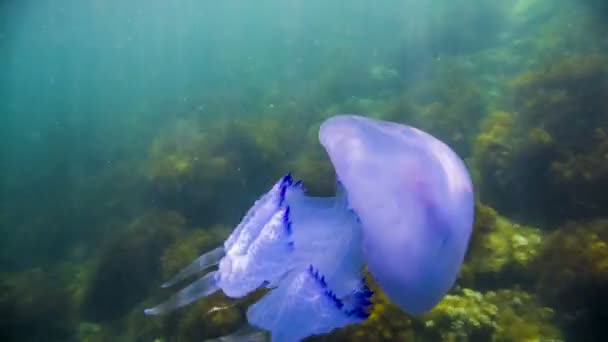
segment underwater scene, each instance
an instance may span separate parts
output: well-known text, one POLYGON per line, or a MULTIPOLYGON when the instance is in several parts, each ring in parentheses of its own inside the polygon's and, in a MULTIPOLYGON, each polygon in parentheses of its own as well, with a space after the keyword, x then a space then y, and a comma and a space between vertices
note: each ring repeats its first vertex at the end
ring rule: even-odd
POLYGON ((471 342, 482 341, 608 341, 608 2, 604 0, 223 0, 0 0, 0 341, 435 341, 471 342))

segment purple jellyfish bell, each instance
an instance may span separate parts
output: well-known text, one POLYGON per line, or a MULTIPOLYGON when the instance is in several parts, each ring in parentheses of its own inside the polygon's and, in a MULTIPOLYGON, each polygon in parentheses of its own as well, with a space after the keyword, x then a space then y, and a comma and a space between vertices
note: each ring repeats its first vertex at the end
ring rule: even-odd
POLYGON ((445 144, 426 133, 408 126, 351 115, 339 115, 326 120, 321 126, 319 137, 333 164, 339 181, 335 198, 307 197, 300 181, 294 181, 290 174, 283 177, 255 203, 222 246, 202 255, 162 287, 169 287, 195 274, 217 265, 217 270, 208 273, 161 304, 144 312, 151 315, 166 313, 220 290, 230 297, 241 298, 261 287, 270 288, 269 292, 247 310, 248 326, 233 335, 222 337, 220 341, 260 340, 264 338, 259 329, 270 332, 274 341, 298 341, 308 336, 327 333, 337 328, 365 320, 370 314, 372 293, 365 283, 362 273, 364 264, 388 296, 406 312, 413 314, 424 313, 437 304, 454 283, 465 254, 473 223, 473 191, 469 175, 461 159, 445 144))
POLYGON ((474 212, 473 187, 467 170, 462 160, 445 144, 432 136, 413 127, 351 115, 343 115, 329 118, 320 126, 319 139, 329 155, 338 177, 348 191, 348 203, 361 220, 365 261, 370 272, 389 298, 409 314, 422 314, 438 303, 454 283, 465 255, 472 228, 474 212))

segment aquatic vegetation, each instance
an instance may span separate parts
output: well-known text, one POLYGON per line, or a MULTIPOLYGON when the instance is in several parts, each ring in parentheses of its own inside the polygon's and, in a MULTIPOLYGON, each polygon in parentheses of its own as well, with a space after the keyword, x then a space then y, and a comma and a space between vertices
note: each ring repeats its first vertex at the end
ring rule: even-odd
POLYGON ((471 289, 465 288, 452 294, 447 295, 442 302, 428 314, 423 317, 422 340, 461 341, 527 341, 560 340, 560 333, 552 323, 553 315, 552 309, 542 306, 534 295, 518 290, 500 290, 481 293, 471 289))
MULTIPOLYGON (((520 218, 530 212, 523 210, 529 205, 546 205, 540 197, 544 195, 539 189, 543 186, 538 183, 546 182, 546 176, 542 179, 525 177, 525 174, 532 173, 543 175, 543 171, 550 159, 553 140, 549 138, 539 139, 531 139, 530 133, 519 137, 516 133, 517 118, 515 114, 507 112, 494 112, 483 122, 481 133, 477 136, 473 152, 473 163, 475 167, 481 200, 510 217, 520 218)), ((547 136, 543 134, 535 134, 534 136, 547 136)))
MULTIPOLYGON (((149 151, 149 160, 145 172, 156 194, 170 204, 172 199, 183 196, 187 199, 194 200, 194 198, 188 198, 187 193, 188 185, 197 181, 196 177, 211 177, 229 171, 229 158, 212 153, 220 142, 213 141, 207 132, 202 131, 200 122, 189 120, 183 120, 176 123, 174 127, 160 135, 152 144, 149 151)), ((177 203, 175 206, 180 207, 177 203)))
POLYGON ((150 288, 152 280, 160 276, 160 258, 162 251, 176 239, 185 223, 185 219, 176 213, 151 210, 128 224, 122 232, 110 237, 102 246, 100 255, 89 280, 88 286, 84 294, 81 309, 82 313, 86 319, 97 322, 111 320, 119 318, 127 312, 136 304, 145 298, 150 288))
POLYGON ((78 330, 76 335, 79 341, 86 342, 101 342, 105 339, 109 338, 109 336, 103 336, 103 327, 99 324, 92 323, 88 322, 83 322, 78 325, 78 330))
POLYGON ((365 61, 357 60, 350 60, 346 61, 340 60, 339 55, 335 55, 336 62, 325 65, 319 73, 318 80, 317 101, 323 104, 330 104, 342 102, 352 97, 364 97, 381 92, 383 89, 375 86, 379 80, 374 80, 373 75, 370 69, 374 67, 369 65, 365 61))
POLYGON ((380 64, 374 64, 369 68, 370 77, 374 80, 381 81, 385 81, 395 79, 399 77, 398 71, 388 66, 380 64))
POLYGON ((153 195, 166 207, 180 212, 195 225, 207 226, 219 223, 232 223, 235 211, 245 207, 252 199, 253 193, 257 193, 264 183, 271 181, 275 173, 276 162, 287 155, 278 147, 298 146, 298 135, 305 139, 303 134, 293 134, 297 120, 291 126, 279 124, 280 120, 271 118, 259 121, 228 121, 208 123, 193 119, 180 120, 173 128, 162 133, 151 145, 145 173, 150 182, 153 195), (239 193, 244 194, 235 198, 220 194, 239 193))
MULTIPOLYGON (((175 328, 175 335, 186 341, 199 341, 217 337, 218 336, 228 335, 241 327, 246 320, 245 311, 240 305, 235 305, 233 300, 219 294, 208 297, 208 300, 195 304, 187 309, 180 317, 175 328)), ((138 317, 150 319, 151 318, 141 315, 141 309, 138 317)))
POLYGON ((0 338, 4 341, 67 340, 72 334, 76 319, 76 308, 61 278, 51 272, 44 271, 39 269, 33 269, 24 272, 12 274, 1 274, 0 281, 0 310, 2 317, 0 324, 0 338))
POLYGON ((515 284, 520 286, 531 283, 532 273, 531 266, 538 254, 543 242, 543 235, 540 229, 514 223, 499 215, 491 208, 478 203, 476 207, 476 217, 471 244, 463 269, 463 281, 470 285, 475 284, 478 288, 503 287, 515 284))
POLYGON ((428 313, 418 317, 411 317, 403 313, 398 306, 391 302, 372 279, 369 286, 374 290, 374 304, 369 318, 360 324, 346 327, 336 331, 325 338, 321 337, 312 338, 311 341, 336 340, 361 341, 402 340, 431 341, 493 341, 497 342, 518 341, 534 341, 561 340, 561 333, 554 323, 555 315, 552 309, 543 305, 536 295, 516 289, 501 289, 483 292, 468 288, 458 288, 446 295, 442 301, 428 313))
POLYGON ((351 115, 342 115, 325 120, 319 131, 319 139, 334 165, 339 181, 336 197, 323 198, 308 197, 304 193, 301 181, 295 182, 289 174, 280 179, 269 192, 258 200, 222 246, 205 253, 162 286, 169 287, 188 276, 218 264, 218 270, 208 273, 161 304, 145 310, 146 314, 156 315, 165 313, 222 290, 228 297, 241 298, 261 287, 273 289, 247 310, 247 321, 253 326, 269 331, 275 340, 299 340, 311 335, 324 334, 341 327, 367 319, 370 314, 372 294, 361 275, 364 262, 385 293, 406 312, 419 315, 432 308, 445 294, 453 284, 467 248, 473 217, 473 194, 469 175, 462 161, 444 144, 430 135, 408 126, 351 115), (407 260, 411 267, 403 268, 397 260, 407 260), (407 178, 402 178, 403 167, 410 171, 407 178), (407 207, 410 215, 404 215, 400 207, 407 207), (370 172, 377 176, 371 183, 370 172), (387 201, 395 206, 383 207, 387 201), (411 234, 400 234, 406 228, 411 234))
POLYGON ((211 228, 197 229, 183 233, 165 249, 161 257, 161 268, 163 278, 167 278, 176 273, 186 264, 195 258, 203 250, 209 250, 216 246, 225 239, 229 232, 225 227, 221 226, 209 227, 211 228))
POLYGON ((293 161, 288 164, 290 170, 293 170, 294 174, 298 174, 304 183, 307 184, 306 189, 310 194, 313 194, 326 196, 331 194, 335 189, 334 176, 334 172, 330 162, 325 156, 321 155, 320 151, 315 151, 313 152, 305 152, 298 155, 293 161))
MULTIPOLYGON (((141 196, 145 191, 144 183, 134 171, 138 164, 134 162, 116 162, 110 166, 96 167, 100 169, 88 172, 80 170, 69 173, 62 168, 52 171, 50 175, 42 174, 39 180, 17 190, 18 195, 12 195, 9 202, 0 204, 6 212, 0 223, 0 232, 3 237, 0 242, 0 261, 4 271, 20 271, 36 267, 51 268, 69 258, 74 249, 84 247, 85 252, 91 252, 101 237, 107 235, 111 221, 124 219, 130 217, 144 206, 141 196), (23 250, 30 250, 35 252, 23 254, 23 250)), ((47 170, 40 173, 51 172, 47 170)), ((73 166, 77 169, 81 166, 73 166)))
POLYGON ((398 113, 403 116, 399 111, 398 102, 394 100, 392 94, 382 94, 384 95, 379 95, 372 98, 362 97, 351 97, 338 105, 331 106, 325 112, 330 113, 327 117, 336 112, 356 112, 354 113, 362 112, 371 113, 367 116, 381 120, 396 119, 399 115, 393 115, 394 113, 398 113))
POLYGON ((561 158, 552 162, 549 168, 549 173, 553 178, 554 186, 567 197, 565 203, 576 211, 572 214, 572 218, 591 217, 604 214, 608 197, 604 190, 608 190, 608 148, 608 136, 606 132, 608 121, 587 133, 592 140, 584 152, 563 151, 561 158))
POLYGON ((443 341, 476 340, 491 340, 492 335, 498 328, 497 320, 498 312, 498 307, 494 304, 488 301, 483 294, 470 289, 465 288, 459 294, 449 294, 428 314, 424 316, 424 326, 439 339, 443 341))
POLYGON ((608 88, 608 75, 606 57, 592 55, 572 57, 546 65, 537 70, 522 74, 513 81, 514 111, 510 113, 497 113, 488 118, 483 131, 477 138, 474 157, 479 173, 480 192, 482 200, 506 215, 541 224, 560 222, 569 219, 601 215, 605 210, 603 203, 608 203, 606 196, 608 183, 604 157, 605 139, 604 130, 608 128, 608 112, 604 98, 608 88))
POLYGON ((587 336, 601 340, 605 336, 605 324, 607 317, 606 309, 608 294, 608 221, 603 219, 582 222, 571 222, 566 224, 553 232, 548 236, 536 262, 534 270, 538 276, 537 290, 542 299, 554 307, 557 313, 557 317, 569 336, 587 336))
POLYGON ((508 158, 509 154, 508 145, 514 118, 512 114, 507 112, 494 112, 483 123, 481 131, 476 138, 473 153, 478 168, 484 181, 489 181, 490 175, 488 172, 494 171, 494 175, 498 182, 502 181, 502 175, 503 169, 507 167, 510 161, 508 158))
POLYGON ((470 156, 471 152, 472 137, 476 135, 479 129, 479 124, 486 111, 485 99, 480 87, 471 74, 454 62, 436 62, 435 71, 430 75, 428 80, 421 80, 403 94, 399 100, 400 105, 394 109, 393 116, 399 116, 394 111, 410 113, 408 120, 411 124, 436 136, 450 146, 460 155, 464 157, 470 156))

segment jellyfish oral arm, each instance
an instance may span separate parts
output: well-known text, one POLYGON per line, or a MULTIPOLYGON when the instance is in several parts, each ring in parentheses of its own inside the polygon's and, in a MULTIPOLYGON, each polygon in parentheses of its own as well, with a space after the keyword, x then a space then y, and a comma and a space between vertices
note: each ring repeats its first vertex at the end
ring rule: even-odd
POLYGON ((193 275, 218 264, 220 260, 224 257, 225 253, 223 245, 216 248, 202 255, 189 265, 185 268, 179 271, 177 275, 172 278, 172 279, 161 285, 162 288, 166 288, 170 287, 183 280, 193 275))
POLYGON ((370 312, 372 295, 361 276, 364 261, 361 243, 361 225, 356 215, 348 206, 346 190, 339 184, 336 197, 320 198, 307 196, 300 182, 295 182, 289 174, 280 179, 270 190, 256 202, 223 245, 203 255, 165 284, 172 285, 188 276, 217 264, 218 268, 179 292, 164 303, 145 311, 149 315, 163 314, 220 290, 229 297, 241 298, 264 285, 272 290, 248 310, 248 324, 270 332, 275 340, 284 341, 298 340, 310 335, 324 333, 343 326, 364 320, 370 312))
POLYGON ((166 301, 152 308, 144 310, 144 313, 148 315, 157 315, 166 313, 189 304, 201 298, 214 293, 219 290, 216 280, 217 272, 214 271, 207 274, 190 285, 181 290, 166 301))

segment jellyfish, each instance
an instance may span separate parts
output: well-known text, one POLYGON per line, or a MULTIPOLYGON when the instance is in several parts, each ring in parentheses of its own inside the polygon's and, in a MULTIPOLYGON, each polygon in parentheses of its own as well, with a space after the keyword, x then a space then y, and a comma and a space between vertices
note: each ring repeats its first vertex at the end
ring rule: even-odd
POLYGON ((204 254, 162 286, 171 286, 195 274, 212 268, 216 268, 159 305, 144 312, 151 315, 166 313, 220 290, 228 297, 241 298, 260 288, 268 288, 269 292, 247 309, 247 320, 252 333, 229 336, 222 340, 248 340, 242 336, 259 337, 259 331, 270 332, 273 341, 298 341, 312 335, 324 334, 338 328, 365 320, 373 309, 372 293, 362 272, 365 267, 387 296, 405 312, 414 315, 425 313, 437 304, 454 284, 467 248, 473 223, 473 188, 469 174, 462 160, 444 143, 427 133, 406 125, 354 115, 338 115, 323 121, 319 131, 319 139, 335 169, 337 184, 335 197, 313 197, 307 195, 302 183, 288 174, 279 179, 266 194, 256 201, 222 246, 204 254))

